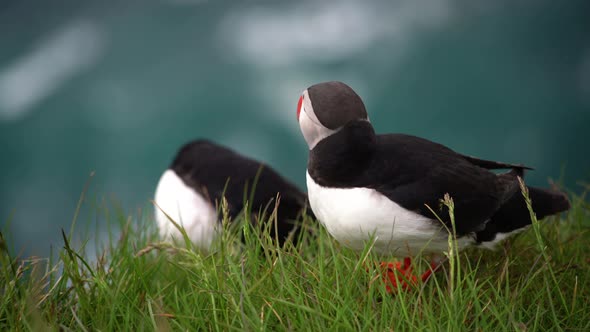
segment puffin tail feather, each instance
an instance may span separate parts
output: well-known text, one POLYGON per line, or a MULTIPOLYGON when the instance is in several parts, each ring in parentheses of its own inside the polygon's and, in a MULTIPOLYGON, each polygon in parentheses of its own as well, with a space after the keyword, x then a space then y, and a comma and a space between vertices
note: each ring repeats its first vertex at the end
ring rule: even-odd
POLYGON ((529 192, 529 196, 532 202, 532 208, 538 219, 542 219, 547 216, 552 215, 569 210, 571 206, 570 202, 566 194, 560 191, 526 186, 529 192))
MULTIPOLYGON (((495 214, 490 219, 483 230, 476 232, 476 241, 479 243, 491 241, 495 240, 498 233, 509 234, 520 229, 524 229, 531 224, 530 214, 521 191, 515 193, 509 200, 505 202, 495 214)), ((566 211, 570 208, 570 203, 566 194, 557 190, 545 189, 527 186, 532 205, 532 209, 539 221, 548 216, 557 214, 566 211)))

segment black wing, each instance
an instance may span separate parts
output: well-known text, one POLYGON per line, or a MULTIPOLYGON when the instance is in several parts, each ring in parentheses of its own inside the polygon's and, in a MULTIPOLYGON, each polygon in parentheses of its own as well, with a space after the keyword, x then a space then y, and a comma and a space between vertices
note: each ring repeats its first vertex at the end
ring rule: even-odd
POLYGON ((483 229, 486 223, 502 205, 519 190, 517 176, 522 176, 524 166, 486 161, 461 155, 442 145, 414 136, 398 134, 377 136, 377 148, 369 174, 374 175, 366 178, 375 180, 367 184, 403 207, 429 217, 433 217, 433 210, 447 226, 451 227, 448 212, 441 204, 441 200, 447 192, 454 201, 455 211, 455 226, 458 236, 483 229), (510 172, 497 175, 486 168, 512 168, 510 172))

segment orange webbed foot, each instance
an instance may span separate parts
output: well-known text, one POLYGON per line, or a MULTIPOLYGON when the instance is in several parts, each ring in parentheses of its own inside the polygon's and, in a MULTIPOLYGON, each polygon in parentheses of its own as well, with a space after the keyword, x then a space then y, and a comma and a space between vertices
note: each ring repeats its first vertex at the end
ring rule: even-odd
POLYGON ((407 257, 408 258, 404 258, 403 262, 381 262, 380 266, 383 271, 383 280, 386 285, 387 292, 391 293, 395 289, 399 286, 404 290, 408 290, 418 284, 418 280, 417 276, 413 274, 413 271, 411 263, 411 258, 407 257))
POLYGON ((386 285, 386 289, 388 293, 392 293, 398 286, 404 290, 408 290, 418 285, 419 280, 422 282, 426 282, 431 276, 440 266, 439 264, 432 262, 430 268, 419 277, 413 273, 412 263, 411 258, 407 257, 401 262, 381 262, 380 266, 383 272, 383 280, 386 285))

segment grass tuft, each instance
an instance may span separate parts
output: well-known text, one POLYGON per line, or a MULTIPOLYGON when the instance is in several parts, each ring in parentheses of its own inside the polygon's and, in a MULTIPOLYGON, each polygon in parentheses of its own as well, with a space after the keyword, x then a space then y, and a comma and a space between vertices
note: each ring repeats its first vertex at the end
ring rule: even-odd
MULTIPOLYGON (((63 240, 56 259, 31 257, 21 258, 12 256, 4 236, 0 233, 0 330, 212 330, 216 331, 269 330, 490 330, 509 331, 561 330, 590 331, 590 259, 587 245, 590 241, 590 207, 582 195, 572 197, 572 210, 561 218, 554 217, 541 222, 531 213, 533 227, 503 243, 495 252, 474 249, 458 252, 454 235, 449 237, 448 261, 428 282, 412 291, 396 290, 389 295, 381 279, 379 262, 391 258, 375 255, 369 242, 363 252, 355 252, 342 247, 311 219, 304 218, 302 226, 310 231, 304 232, 298 246, 276 247, 268 228, 262 231, 250 225, 250 213, 231 223, 225 217, 223 234, 218 250, 205 255, 197 252, 189 242, 171 243, 159 241, 152 216, 130 216, 118 210, 113 213, 101 211, 109 224, 109 239, 97 253, 87 253, 85 243, 75 246, 71 235, 62 230, 63 240)), ((427 259, 419 259, 415 270, 422 271, 428 268, 427 259)), ((276 220, 276 210, 270 209, 266 218, 276 220)), ((452 213, 452 201, 449 197, 443 201, 452 213)), ((529 204, 529 199, 524 186, 523 195, 529 204)))

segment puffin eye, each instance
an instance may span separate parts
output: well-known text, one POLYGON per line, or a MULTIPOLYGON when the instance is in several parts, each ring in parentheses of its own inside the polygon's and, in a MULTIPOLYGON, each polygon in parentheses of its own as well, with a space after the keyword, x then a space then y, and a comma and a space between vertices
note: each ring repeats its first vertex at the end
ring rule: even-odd
POLYGON ((297 108, 297 120, 299 120, 300 113, 301 109, 304 96, 302 95, 301 95, 298 101, 297 108))

